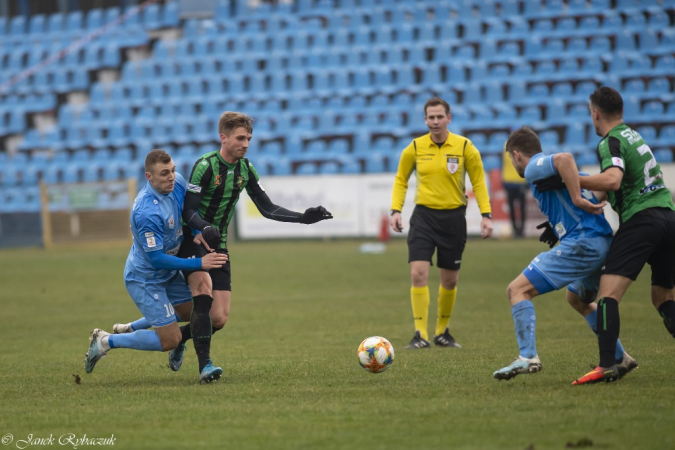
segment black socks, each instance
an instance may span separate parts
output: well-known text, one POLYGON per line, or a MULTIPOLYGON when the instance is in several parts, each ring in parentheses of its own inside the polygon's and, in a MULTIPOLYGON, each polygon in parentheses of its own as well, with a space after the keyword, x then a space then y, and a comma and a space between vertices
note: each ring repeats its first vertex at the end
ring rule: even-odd
POLYGON ((599 366, 605 368, 612 367, 615 363, 616 342, 619 336, 620 328, 620 320, 618 303, 614 298, 604 297, 598 302, 597 317, 597 329, 600 357, 600 361, 599 366))
POLYGON ((193 296, 193 307, 190 319, 190 333, 193 338, 194 347, 199 361, 199 372, 201 373, 210 360, 210 346, 212 330, 211 320, 209 315, 213 300, 212 296, 206 295, 193 296))

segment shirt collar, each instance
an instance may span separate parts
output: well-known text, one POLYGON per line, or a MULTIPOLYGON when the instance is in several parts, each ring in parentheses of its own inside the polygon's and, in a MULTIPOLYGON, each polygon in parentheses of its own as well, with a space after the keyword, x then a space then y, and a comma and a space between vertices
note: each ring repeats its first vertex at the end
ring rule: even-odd
POLYGON ((161 201, 168 197, 171 194, 162 194, 155 190, 154 188, 148 180, 147 185, 147 191, 151 193, 154 196, 160 201, 161 201))

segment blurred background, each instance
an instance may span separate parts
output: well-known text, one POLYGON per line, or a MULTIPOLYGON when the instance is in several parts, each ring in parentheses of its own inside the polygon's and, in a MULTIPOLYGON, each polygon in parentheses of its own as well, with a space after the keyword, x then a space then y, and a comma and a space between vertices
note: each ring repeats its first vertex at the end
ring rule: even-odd
MULTIPOLYGON (((452 104, 451 132, 468 136, 480 150, 490 186, 496 222, 505 224, 499 235, 510 236, 509 211, 501 176, 503 145, 510 131, 525 124, 538 131, 546 151, 572 151, 581 167, 596 165, 595 147, 598 141, 588 116, 588 96, 598 85, 618 88, 625 101, 625 121, 643 136, 674 187, 675 171, 671 166, 675 144, 675 2, 663 0, 313 0, 278 1, 228 0, 139 1, 129 0, 0 0, 0 246, 43 245, 84 240, 128 239, 128 205, 144 182, 143 160, 153 147, 168 151, 186 178, 199 155, 219 148, 217 120, 227 110, 246 112, 256 120, 249 157, 275 202, 299 210, 315 199, 334 211, 336 220, 311 230, 314 236, 376 236, 380 231, 400 153, 413 138, 425 134, 423 103, 436 94, 452 104)), ((277 234, 257 228, 259 219, 244 200, 237 221, 241 238, 305 236, 308 231, 281 227, 277 234)), ((528 221, 537 210, 528 195, 528 221)), ((525 235, 533 235, 533 221, 525 227, 525 235)))

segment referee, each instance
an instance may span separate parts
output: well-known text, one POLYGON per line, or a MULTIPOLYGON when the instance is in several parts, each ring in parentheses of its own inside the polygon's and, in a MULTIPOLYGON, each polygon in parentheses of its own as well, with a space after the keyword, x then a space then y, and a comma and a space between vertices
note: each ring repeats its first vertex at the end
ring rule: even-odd
POLYGON ((393 188, 390 225, 395 232, 403 231, 401 215, 410 176, 414 170, 417 178, 416 205, 411 218, 408 238, 409 262, 411 270, 411 299, 416 333, 407 348, 430 348, 427 329, 430 298, 428 283, 428 278, 433 253, 437 249, 437 265, 440 270, 441 283, 438 296, 438 312, 434 340, 435 345, 445 347, 461 347, 450 334, 448 326, 457 295, 457 284, 462 255, 466 242, 466 210, 465 175, 468 173, 481 214, 481 236, 484 240, 492 235, 491 207, 480 154, 471 141, 464 137, 450 133, 447 128, 451 120, 450 104, 440 98, 432 98, 424 104, 425 122, 431 133, 415 139, 402 152, 393 188))

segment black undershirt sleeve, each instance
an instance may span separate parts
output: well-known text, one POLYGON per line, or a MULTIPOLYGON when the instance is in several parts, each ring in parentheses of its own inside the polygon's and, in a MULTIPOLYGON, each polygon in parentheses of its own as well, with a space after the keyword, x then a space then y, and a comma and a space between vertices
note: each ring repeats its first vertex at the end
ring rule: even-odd
POLYGON ((266 193, 262 189, 249 193, 250 197, 260 212, 265 218, 282 222, 290 222, 299 223, 302 214, 300 213, 288 210, 280 206, 274 204, 266 193))
POLYGON ((209 223, 201 218, 198 213, 198 209, 201 202, 201 195, 190 192, 187 192, 184 202, 182 217, 186 225, 192 228, 202 231, 205 227, 210 225, 209 223))

